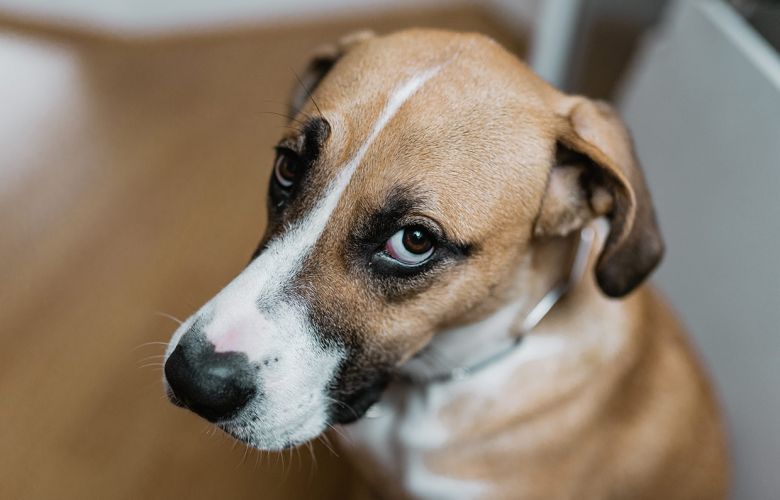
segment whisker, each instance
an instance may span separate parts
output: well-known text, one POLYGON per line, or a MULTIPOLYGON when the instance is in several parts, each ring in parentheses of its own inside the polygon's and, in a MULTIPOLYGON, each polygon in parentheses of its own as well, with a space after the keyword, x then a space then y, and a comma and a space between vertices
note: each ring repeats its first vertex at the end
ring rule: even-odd
POLYGON ((148 383, 143 384, 143 389, 146 391, 150 390, 153 386, 155 389, 155 394, 163 400, 167 400, 167 395, 163 390, 162 394, 158 393, 162 381, 156 378, 148 383))
POLYGON ((285 113, 276 112, 272 111, 260 111, 257 113, 264 114, 268 114, 277 116, 285 118, 289 120, 297 123, 301 125, 301 126, 305 126, 306 124, 292 116, 285 113))
POLYGON ((308 87, 304 84, 300 77, 295 70, 291 68, 292 71, 296 79, 300 85, 304 90, 314 105, 320 115, 322 115, 321 110, 308 87))
POLYGON ((183 324, 183 321, 176 317, 168 313, 167 313, 160 311, 155 311, 155 314, 169 319, 179 324, 179 325, 183 324))
POLYGON ((289 477, 291 471, 293 467, 292 460, 292 446, 286 450, 281 450, 281 454, 288 454, 288 460, 286 469, 283 467, 282 481, 280 482, 285 483, 289 477))
MULTIPOLYGON (((255 102, 264 103, 269 103, 279 105, 286 109, 289 107, 289 103, 275 100, 271 99, 260 99, 255 102)), ((310 119, 313 117, 309 114, 299 110, 296 110, 296 114, 302 114, 305 118, 310 119)))
POLYGON ((149 342, 143 343, 133 348, 134 351, 144 347, 147 347, 159 345, 163 345, 163 346, 167 345, 167 342, 151 341, 153 342, 149 342))
POLYGON ((347 441, 351 441, 348 437, 344 432, 344 431, 338 428, 332 424, 327 424, 329 428, 330 429, 334 431, 342 440, 347 441))
POLYGON ((289 125, 283 125, 282 128, 295 131, 296 132, 299 134, 303 135, 304 133, 304 131, 300 128, 289 125))
POLYGON ((353 413, 353 416, 358 417, 358 413, 354 408, 347 404, 334 398, 328 396, 324 396, 326 399, 332 402, 340 405, 344 407, 348 410, 353 413))
POLYGON ((156 360, 160 360, 164 359, 165 355, 163 354, 158 354, 154 355, 146 356, 138 360, 140 364, 149 361, 156 360))
POLYGON ((160 372, 164 366, 164 363, 158 363, 160 362, 156 363, 150 363, 144 364, 139 366, 138 369, 154 368, 158 368, 160 372))
POLYGON ((310 454, 311 458, 311 462, 309 477, 309 483, 311 483, 316 474, 318 470, 318 465, 317 458, 314 451, 313 444, 310 440, 306 444, 310 454))
POLYGON ((243 466, 245 463, 246 457, 250 449, 246 444, 244 444, 244 448, 245 448, 240 465, 243 466))
POLYGON ((340 456, 336 452, 332 446, 329 439, 326 434, 322 434, 317 438, 321 440, 324 445, 332 454, 338 458, 340 456))

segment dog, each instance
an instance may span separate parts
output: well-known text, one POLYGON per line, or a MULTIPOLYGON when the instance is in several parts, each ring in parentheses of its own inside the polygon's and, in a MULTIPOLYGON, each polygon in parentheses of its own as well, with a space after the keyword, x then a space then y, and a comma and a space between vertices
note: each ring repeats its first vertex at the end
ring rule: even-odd
POLYGON ((338 424, 341 443, 369 486, 362 492, 376 498, 603 499, 719 499, 728 495, 727 445, 716 400, 673 312, 645 280, 660 261, 664 248, 649 194, 626 128, 609 105, 556 90, 495 42, 482 35, 417 29, 381 36, 361 32, 317 51, 291 97, 292 128, 279 141, 269 187, 267 229, 248 267, 176 330, 165 352, 164 385, 171 401, 204 417, 235 438, 260 449, 278 450, 304 443, 338 424))

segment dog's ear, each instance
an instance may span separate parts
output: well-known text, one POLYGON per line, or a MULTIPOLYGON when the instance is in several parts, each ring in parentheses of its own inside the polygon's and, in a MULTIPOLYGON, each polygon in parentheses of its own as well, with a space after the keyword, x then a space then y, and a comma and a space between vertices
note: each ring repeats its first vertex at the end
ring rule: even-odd
POLYGON ((551 171, 539 215, 534 228, 536 236, 562 236, 580 228, 596 217, 606 216, 610 223, 610 230, 595 268, 597 282, 606 295, 619 298, 630 292, 645 279, 661 260, 664 248, 650 196, 633 149, 633 145, 627 129, 614 111, 609 105, 579 97, 568 97, 561 100, 557 111, 561 117, 558 134, 556 161, 551 171))
POLYGON ((323 45, 315 49, 305 70, 299 77, 291 94, 289 104, 289 111, 291 116, 295 116, 325 76, 332 68, 338 60, 354 46, 375 36, 372 31, 359 31, 344 36, 335 43, 323 45))

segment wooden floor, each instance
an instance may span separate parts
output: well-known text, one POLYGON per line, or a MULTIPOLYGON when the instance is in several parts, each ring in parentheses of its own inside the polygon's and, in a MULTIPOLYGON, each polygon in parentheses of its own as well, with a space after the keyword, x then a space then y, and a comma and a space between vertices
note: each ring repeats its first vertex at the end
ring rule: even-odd
POLYGON ((161 392, 160 352, 176 325, 167 315, 184 318, 243 268, 264 227, 264 200, 273 146, 285 122, 267 111, 283 112, 286 95, 294 80, 292 68, 301 69, 311 48, 353 29, 370 27, 382 32, 414 24, 484 31, 517 49, 517 42, 478 10, 458 9, 401 14, 377 19, 254 30, 133 43, 53 32, 41 33, 11 25, 0 26, 0 358, 0 499, 167 498, 342 498, 338 491, 349 473, 342 461, 317 444, 315 467, 306 448, 281 455, 261 455, 231 441, 194 416, 167 403, 161 392))

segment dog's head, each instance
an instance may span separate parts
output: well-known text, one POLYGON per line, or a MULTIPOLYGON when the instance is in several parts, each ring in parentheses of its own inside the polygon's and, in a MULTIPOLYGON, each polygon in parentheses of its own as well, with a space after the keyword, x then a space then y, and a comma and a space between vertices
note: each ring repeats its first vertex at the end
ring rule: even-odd
POLYGON ((517 271, 541 241, 567 236, 601 215, 609 219, 611 229, 594 270, 598 284, 607 296, 620 297, 635 288, 660 260, 662 245, 648 195, 625 128, 606 105, 557 92, 494 42, 478 35, 416 30, 380 37, 356 35, 320 52, 311 63, 292 99, 295 127, 279 141, 268 194, 269 222, 253 261, 239 275, 177 330, 166 352, 165 374, 170 397, 253 446, 275 450, 316 437, 330 424, 357 420, 376 399, 397 368, 425 347, 438 330, 489 315, 507 294, 517 292, 517 271))

